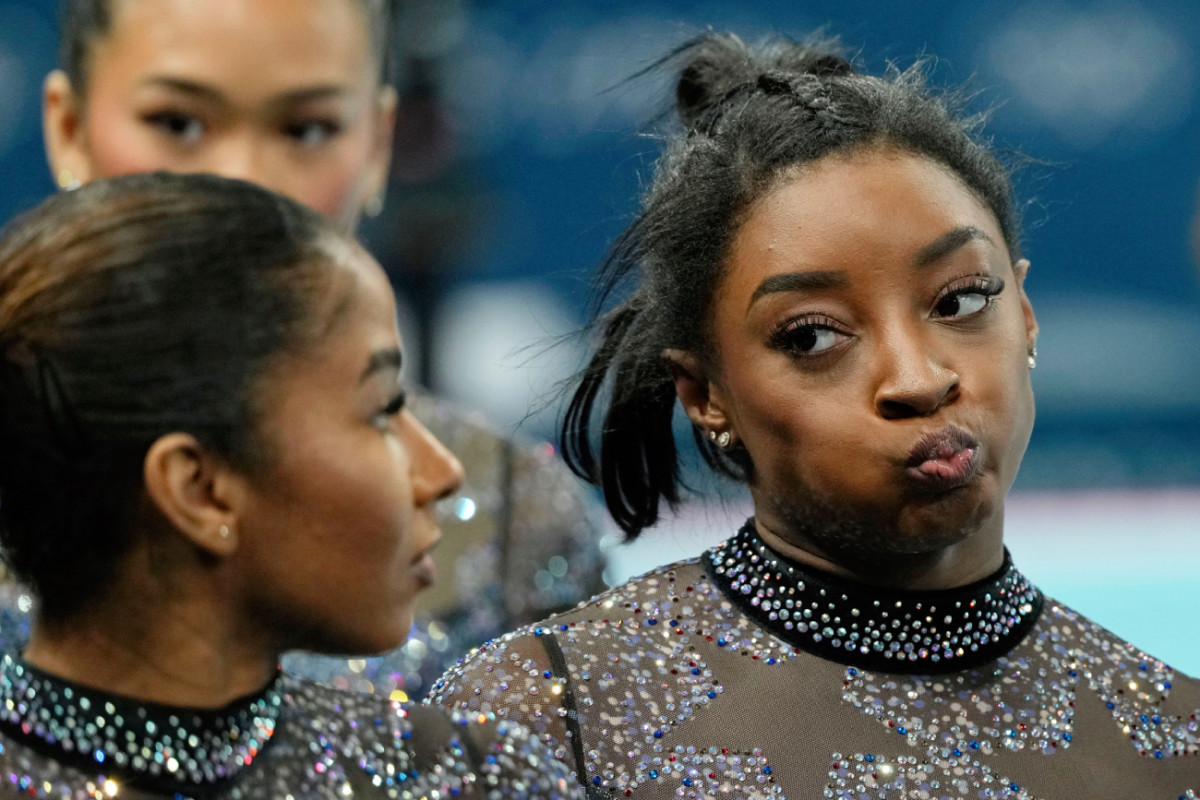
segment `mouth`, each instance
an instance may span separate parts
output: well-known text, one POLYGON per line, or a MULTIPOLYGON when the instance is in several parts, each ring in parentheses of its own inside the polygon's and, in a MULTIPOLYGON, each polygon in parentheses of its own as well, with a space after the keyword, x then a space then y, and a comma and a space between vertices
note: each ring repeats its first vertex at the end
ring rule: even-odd
POLYGON ((929 433, 922 437, 911 450, 905 469, 906 474, 919 488, 933 492, 945 492, 968 485, 981 472, 980 443, 960 427, 950 425, 940 430, 929 433))
POLYGON ((436 566, 431 554, 441 537, 426 548, 415 558, 410 566, 410 571, 421 585, 422 589, 433 585, 436 580, 436 566))

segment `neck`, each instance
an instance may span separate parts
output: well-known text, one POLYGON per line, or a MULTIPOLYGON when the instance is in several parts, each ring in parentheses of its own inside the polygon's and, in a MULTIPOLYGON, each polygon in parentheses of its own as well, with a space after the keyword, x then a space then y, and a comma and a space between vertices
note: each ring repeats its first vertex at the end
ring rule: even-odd
POLYGON ((863 585, 905 591, 926 591, 958 588, 988 577, 1001 567, 1004 557, 1002 512, 974 531, 947 543, 936 543, 918 552, 900 552, 884 547, 870 547, 869 542, 857 541, 843 551, 824 545, 773 515, 759 513, 756 508, 755 526, 760 537, 772 550, 802 565, 863 585))
POLYGON ((260 690, 271 680, 277 667, 279 652, 263 637, 245 629, 211 581, 164 580, 148 577, 153 574, 142 570, 143 580, 132 579, 127 568, 111 582, 117 589, 65 620, 37 620, 24 654, 25 660, 46 672, 83 685, 134 699, 168 705, 215 709, 260 690))

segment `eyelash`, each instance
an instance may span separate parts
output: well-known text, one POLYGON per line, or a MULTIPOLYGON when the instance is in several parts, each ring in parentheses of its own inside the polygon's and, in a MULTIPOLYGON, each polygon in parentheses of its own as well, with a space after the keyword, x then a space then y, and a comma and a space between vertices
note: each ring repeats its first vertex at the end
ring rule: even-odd
MULTIPOLYGON (((984 313, 993 307, 995 297, 1002 293, 1006 286, 1005 281, 994 276, 983 274, 978 274, 959 279, 951 283, 935 301, 930 312, 936 312, 939 306, 948 299, 974 294, 983 295, 985 302, 984 307, 961 318, 965 318, 984 313)), ((938 318, 956 319, 952 316, 944 316, 938 318)))
MULTIPOLYGON (((824 314, 812 314, 788 320, 779 325, 769 339, 770 347, 803 357, 814 358, 827 354, 837 347, 837 342, 815 353, 801 348, 800 336, 821 331, 827 331, 842 336, 850 337, 833 318, 824 314)), ((980 274, 958 279, 945 289, 934 303, 933 312, 948 299, 977 294, 985 297, 984 307, 960 317, 964 319, 987 312, 993 305, 994 298, 1004 291, 1005 281, 993 276, 980 274)), ((959 318, 948 315, 940 318, 953 319, 959 318)))
POLYGON ((800 337, 806 333, 818 331, 829 331, 843 336, 847 336, 838 323, 826 314, 810 314, 783 322, 770 337, 770 345, 774 348, 806 357, 816 357, 824 354, 834 348, 830 348, 814 353, 800 348, 800 337))
POLYGON ((400 390, 380 411, 380 416, 385 417, 394 417, 404 410, 407 400, 407 393, 400 390))

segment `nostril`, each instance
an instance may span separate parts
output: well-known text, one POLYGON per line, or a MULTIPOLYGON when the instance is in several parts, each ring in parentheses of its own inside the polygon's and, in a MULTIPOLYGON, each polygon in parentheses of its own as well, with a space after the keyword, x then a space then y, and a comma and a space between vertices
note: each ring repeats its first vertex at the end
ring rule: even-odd
POLYGON ((914 406, 906 402, 891 400, 885 400, 880 402, 879 407, 879 412, 885 419, 894 420, 913 418, 923 416, 922 412, 914 406))

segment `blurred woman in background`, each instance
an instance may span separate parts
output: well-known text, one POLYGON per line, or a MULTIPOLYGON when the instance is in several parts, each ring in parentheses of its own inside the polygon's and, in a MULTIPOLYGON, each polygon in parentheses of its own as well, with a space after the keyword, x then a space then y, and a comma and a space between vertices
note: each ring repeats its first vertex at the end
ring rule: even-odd
POLYGON ((379 698, 329 689, 279 671, 279 656, 288 649, 369 654, 394 648, 408 635, 416 595, 435 579, 430 554, 440 538, 434 505, 461 484, 460 464, 407 410, 399 376, 402 354, 387 277, 369 255, 320 215, 251 184, 208 176, 156 174, 113 179, 53 198, 5 230, 0 246, 0 536, 7 562, 37 595, 36 621, 25 649, 0 655, 0 786, 23 797, 274 797, 569 796, 568 783, 519 729, 465 722, 379 698))
MULTIPOLYGON (((98 178, 145 171, 207 172, 256 182, 315 209, 352 231, 363 212, 378 213, 383 204, 397 108, 397 94, 387 81, 392 15, 387 0, 63 0, 61 68, 46 79, 44 129, 50 166, 61 188, 67 189, 98 178)), ((443 520, 456 534, 441 553, 450 578, 422 604, 433 615, 416 629, 417 647, 366 668, 314 659, 295 666, 313 675, 389 692, 417 688, 469 647, 493 635, 586 598, 601 586, 602 562, 581 493, 550 447, 502 437, 477 417, 417 391, 409 406, 465 462, 466 480, 461 501, 443 520), (554 564, 552 581, 534 578, 554 564)))
POLYGON ((748 45, 713 33, 677 52, 679 131, 669 139, 638 217, 619 239, 598 281, 604 296, 627 284, 633 293, 600 319, 600 343, 578 386, 562 433, 577 471, 599 484, 614 520, 633 538, 680 498, 680 470, 672 424, 677 401, 692 423, 694 438, 708 464, 747 485, 755 513, 739 531, 700 557, 656 569, 584 605, 478 649, 434 688, 433 701, 530 723, 597 797, 1072 798, 1194 798, 1200 786, 1200 685, 1044 595, 1016 568, 1003 544, 1005 502, 1031 434, 1038 326, 1029 299, 1009 176, 969 118, 924 86, 920 69, 878 77, 862 74, 829 43, 748 45), (594 417, 600 416, 598 455, 591 444, 594 417))

